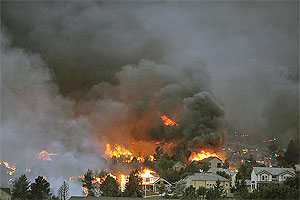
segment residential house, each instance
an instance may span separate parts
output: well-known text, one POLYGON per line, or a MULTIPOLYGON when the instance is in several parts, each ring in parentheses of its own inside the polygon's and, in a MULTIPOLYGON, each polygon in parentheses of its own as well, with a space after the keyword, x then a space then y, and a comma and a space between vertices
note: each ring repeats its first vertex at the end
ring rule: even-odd
POLYGON ((223 186, 227 196, 231 195, 230 194, 230 181, 227 179, 214 173, 195 173, 195 174, 188 176, 184 179, 186 182, 186 187, 192 186, 196 188, 197 190, 199 187, 212 188, 213 188, 217 181, 219 180, 222 186, 223 186))
POLYGON ((179 161, 173 165, 172 169, 176 171, 179 171, 183 168, 185 168, 185 165, 181 162, 179 161))
POLYGON ((223 166, 223 162, 220 158, 213 156, 211 157, 206 158, 200 161, 203 162, 208 162, 211 169, 212 168, 221 168, 223 166))
POLYGON ((10 188, 0 188, 0 200, 11 200, 11 197, 10 188))
POLYGON ((158 193, 159 193, 159 186, 163 184, 165 185, 165 187, 166 191, 170 191, 172 186, 172 184, 165 180, 166 179, 160 178, 153 183, 153 192, 158 193))
POLYGON ((253 167, 253 169, 251 175, 251 191, 258 189, 259 184, 263 183, 267 183, 274 182, 279 183, 285 181, 288 177, 292 177, 295 176, 295 172, 293 168, 280 168, 260 167, 253 167))
POLYGON ((229 177, 230 175, 230 178, 231 186, 235 186, 235 184, 237 172, 236 170, 232 169, 216 168, 212 168, 208 170, 208 172, 217 174, 217 172, 225 172, 229 177))

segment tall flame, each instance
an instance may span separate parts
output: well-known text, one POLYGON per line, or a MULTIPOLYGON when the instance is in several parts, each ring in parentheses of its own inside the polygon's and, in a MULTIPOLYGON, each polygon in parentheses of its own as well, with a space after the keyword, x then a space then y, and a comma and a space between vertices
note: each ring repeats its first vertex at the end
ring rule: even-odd
POLYGON ((154 176, 156 173, 155 172, 151 170, 146 168, 147 169, 142 169, 140 173, 140 176, 142 180, 142 184, 145 185, 153 184, 155 181, 159 179, 159 177, 158 176, 154 176))
POLYGON ((134 157, 136 157, 137 161, 140 162, 144 162, 145 159, 144 158, 139 156, 135 156, 129 150, 122 146, 116 144, 113 148, 109 143, 108 145, 107 143, 105 152, 106 158, 113 158, 111 157, 122 158, 123 160, 123 162, 130 162, 132 161, 134 157))
POLYGON ((53 153, 49 153, 45 150, 42 150, 42 151, 38 153, 38 156, 37 154, 38 159, 42 159, 46 161, 54 161, 49 157, 55 155, 60 155, 58 154, 53 153))
POLYGON ((213 157, 218 157, 218 155, 214 153, 207 152, 203 150, 199 153, 192 152, 191 156, 189 157, 189 161, 200 161, 206 158, 213 157))
POLYGON ((161 118, 164 123, 164 125, 169 126, 177 126, 175 127, 179 128, 179 125, 174 121, 167 116, 160 113, 158 113, 158 116, 161 118))

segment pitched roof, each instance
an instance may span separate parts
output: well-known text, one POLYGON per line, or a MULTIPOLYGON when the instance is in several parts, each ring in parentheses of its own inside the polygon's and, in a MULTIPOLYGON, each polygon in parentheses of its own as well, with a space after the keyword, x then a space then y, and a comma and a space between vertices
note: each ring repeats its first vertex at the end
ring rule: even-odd
POLYGON ((211 168, 207 171, 210 172, 215 173, 219 171, 222 172, 224 172, 229 175, 232 176, 237 173, 234 171, 236 170, 231 169, 217 168, 211 168))
POLYGON ((166 180, 162 178, 160 178, 156 180, 153 184, 157 184, 158 182, 162 181, 167 183, 167 185, 171 186, 173 185, 166 180))
POLYGON ((173 166, 174 167, 176 165, 180 165, 184 167, 185 165, 180 161, 176 162, 173 166))
POLYGON ((211 156, 211 157, 206 158, 202 160, 201 159, 201 163, 203 161, 211 161, 211 160, 216 158, 217 159, 221 161, 222 162, 223 162, 220 158, 215 156, 211 156))
POLYGON ((193 180, 197 181, 198 180, 202 180, 209 181, 207 180, 214 181, 218 181, 216 180, 225 181, 229 181, 229 180, 219 175, 212 173, 196 173, 192 175, 187 177, 188 179, 188 177, 193 180))
POLYGON ((293 174, 295 174, 295 172, 293 168, 278 168, 262 167, 253 167, 254 173, 256 174, 260 173, 264 171, 269 173, 273 175, 278 175, 283 173, 284 172, 289 172, 293 174))

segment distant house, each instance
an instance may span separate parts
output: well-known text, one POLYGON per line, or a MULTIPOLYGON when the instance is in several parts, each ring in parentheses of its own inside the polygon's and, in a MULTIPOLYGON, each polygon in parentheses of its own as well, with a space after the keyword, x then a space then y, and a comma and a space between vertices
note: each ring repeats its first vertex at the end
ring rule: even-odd
POLYGON ((192 186, 196 188, 197 190, 199 187, 212 188, 213 188, 217 181, 219 180, 221 184, 224 188, 226 192, 226 195, 229 196, 230 192, 230 181, 227 179, 214 173, 195 173, 195 174, 188 176, 184 179, 186 182, 186 187, 192 186))
POLYGON ((295 172, 293 168, 280 168, 260 167, 253 167, 253 169, 251 175, 251 191, 255 190, 258 188, 259 184, 264 183, 276 182, 279 183, 284 181, 289 177, 291 177, 295 176, 295 172))
POLYGON ((10 188, 0 188, 0 200, 11 200, 11 197, 10 188))
POLYGON ((228 175, 230 176, 230 181, 232 186, 235 186, 236 177, 237 173, 234 169, 230 169, 218 168, 212 168, 207 171, 209 172, 217 174, 217 172, 224 172, 228 175))
POLYGON ((172 169, 176 171, 179 171, 183 168, 185 168, 185 165, 181 162, 179 161, 173 165, 172 169))
POLYGON ((173 185, 164 179, 162 178, 160 178, 154 182, 153 185, 153 192, 158 193, 159 193, 159 186, 163 184, 165 185, 166 191, 170 191, 172 186, 173 185))
POLYGON ((211 169, 212 168, 221 168, 223 166, 223 162, 220 158, 212 156, 213 157, 204 158, 206 159, 201 160, 201 162, 208 162, 211 169))

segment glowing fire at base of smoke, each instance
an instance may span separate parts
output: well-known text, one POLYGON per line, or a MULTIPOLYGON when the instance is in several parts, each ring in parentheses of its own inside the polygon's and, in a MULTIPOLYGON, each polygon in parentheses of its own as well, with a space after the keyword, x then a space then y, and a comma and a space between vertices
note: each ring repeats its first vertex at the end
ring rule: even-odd
POLYGON ((138 160, 137 161, 141 163, 144 162, 145 159, 142 157, 138 156, 134 156, 129 150, 122 146, 116 144, 112 148, 110 144, 108 144, 106 145, 105 156, 107 159, 112 158, 114 157, 118 159, 121 158, 123 162, 127 162, 128 163, 132 161, 134 157, 138 160))
POLYGON ((206 158, 213 157, 218 157, 218 155, 214 153, 207 152, 203 150, 199 153, 192 152, 191 156, 189 157, 189 161, 200 161, 206 158))

